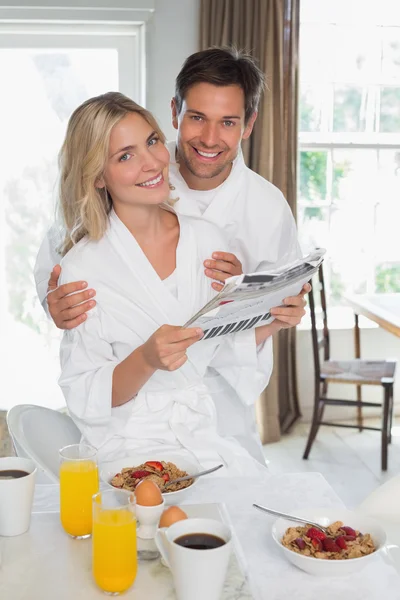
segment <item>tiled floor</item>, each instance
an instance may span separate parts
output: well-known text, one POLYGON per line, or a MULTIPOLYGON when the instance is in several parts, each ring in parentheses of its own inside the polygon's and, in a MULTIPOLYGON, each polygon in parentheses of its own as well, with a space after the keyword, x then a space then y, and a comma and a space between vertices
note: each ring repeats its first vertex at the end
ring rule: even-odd
MULTIPOLYGON (((308 460, 302 459, 309 428, 308 424, 298 423, 290 434, 283 436, 280 442, 264 446, 264 453, 269 463, 271 473, 317 471, 322 474, 349 508, 355 508, 368 494, 382 483, 400 472, 400 428, 393 427, 392 443, 389 449, 389 467, 387 472, 383 473, 380 468, 380 432, 366 431, 360 432, 350 429, 321 427, 308 460)), ((368 425, 379 426, 379 421, 371 420, 368 425)))

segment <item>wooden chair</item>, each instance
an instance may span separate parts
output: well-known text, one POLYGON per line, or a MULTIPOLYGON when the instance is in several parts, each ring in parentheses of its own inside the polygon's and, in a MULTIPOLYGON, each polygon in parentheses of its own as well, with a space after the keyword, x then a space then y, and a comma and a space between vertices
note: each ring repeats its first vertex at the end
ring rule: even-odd
POLYGON ((334 360, 330 359, 330 345, 323 271, 322 264, 318 271, 318 275, 323 323, 322 336, 320 337, 316 325, 315 302, 313 289, 309 294, 309 303, 311 316, 313 353, 315 373, 314 407, 311 427, 303 459, 307 459, 320 425, 351 428, 381 431, 381 467, 383 471, 387 471, 388 453, 388 445, 391 441, 391 432, 393 413, 393 392, 396 361, 374 361, 355 359, 346 361, 334 360), (327 422, 323 420, 325 405, 342 406, 354 406, 357 410, 357 424, 351 425, 340 423, 327 422), (327 396, 328 384, 335 383, 357 385, 357 399, 353 400, 331 398, 327 396), (381 428, 364 426, 362 416, 362 407, 383 407, 381 428), (383 403, 363 402, 361 396, 361 389, 362 385, 380 385, 383 389, 383 403), (323 350, 323 361, 320 360, 320 350, 323 350))

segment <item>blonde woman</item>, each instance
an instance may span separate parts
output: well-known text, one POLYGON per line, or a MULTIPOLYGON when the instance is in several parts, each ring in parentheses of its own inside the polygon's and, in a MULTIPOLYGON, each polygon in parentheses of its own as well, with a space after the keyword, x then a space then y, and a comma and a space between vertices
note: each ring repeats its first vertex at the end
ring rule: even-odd
POLYGON ((62 248, 62 284, 84 279, 97 291, 96 304, 82 324, 75 329, 65 331, 61 346, 61 386, 71 415, 81 431, 84 439, 99 449, 101 460, 132 454, 183 454, 205 467, 223 461, 228 474, 252 473, 264 468, 237 442, 218 435, 215 405, 203 380, 206 369, 211 364, 250 405, 260 393, 256 347, 274 332, 274 324, 215 340, 201 341, 202 330, 180 327, 215 294, 204 273, 203 262, 216 248, 225 249, 227 245, 219 229, 204 220, 176 215, 169 206, 168 155, 163 134, 150 113, 119 93, 109 93, 84 102, 72 115, 60 155, 61 177, 60 200, 66 233, 62 248))

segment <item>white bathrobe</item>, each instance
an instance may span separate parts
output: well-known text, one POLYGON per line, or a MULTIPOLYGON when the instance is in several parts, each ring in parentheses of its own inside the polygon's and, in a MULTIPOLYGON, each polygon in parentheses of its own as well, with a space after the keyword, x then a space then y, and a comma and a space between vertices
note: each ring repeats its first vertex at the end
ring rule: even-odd
MULTIPOLYGON (((172 199, 179 198, 174 207, 178 214, 200 217, 215 224, 223 230, 228 242, 228 250, 238 256, 242 263, 244 272, 266 270, 272 265, 283 265, 301 256, 294 219, 285 198, 278 189, 246 166, 241 151, 234 161, 231 172, 225 182, 217 188, 208 192, 191 190, 181 176, 175 158, 176 143, 168 143, 171 160, 170 180, 175 189, 171 193, 172 199), (208 205, 204 211, 204 202, 208 205)), ((261 462, 264 460, 255 418, 255 406, 248 401, 243 402, 237 391, 211 366, 206 373, 207 384, 212 393, 218 413, 219 431, 225 436, 233 436, 261 462)), ((54 265, 61 261, 56 249, 60 242, 57 230, 54 226, 48 233, 39 251, 35 267, 35 277, 38 295, 47 312, 46 292, 49 275, 54 265)), ((261 387, 265 387, 268 383, 273 367, 272 339, 268 339, 258 350, 259 366, 263 379, 261 387)), ((210 246, 209 259, 213 251, 223 250, 217 243, 215 247, 210 246)), ((79 278, 86 280, 90 275, 82 271, 79 278)))
MULTIPOLYGON (((216 224, 223 230, 228 239, 229 251, 236 255, 242 263, 244 273, 249 273, 266 270, 292 262, 302 255, 298 242, 296 225, 288 203, 278 188, 254 172, 245 165, 241 150, 233 163, 230 174, 223 184, 213 190, 205 192, 190 189, 181 175, 176 160, 176 143, 168 143, 170 155, 170 180, 175 188, 170 196, 178 199, 173 208, 180 214, 197 216, 216 224)), ((236 392, 218 372, 210 366, 206 375, 206 380, 215 401, 219 416, 219 431, 224 435, 233 436, 255 456, 260 462, 264 460, 256 422, 255 406, 241 401, 236 392)), ((259 364, 263 374, 263 389, 267 386, 272 372, 273 364, 272 337, 258 348, 259 364)), ((221 250, 216 247, 214 251, 221 250)))
POLYGON ((146 341, 162 324, 181 325, 215 294, 211 289, 202 264, 214 247, 226 247, 226 242, 217 228, 201 219, 180 216, 180 235, 176 261, 177 298, 159 277, 129 231, 113 211, 110 216, 110 225, 104 237, 98 242, 81 241, 62 259, 62 283, 84 278, 97 290, 97 305, 83 324, 71 331, 65 331, 61 345, 62 372, 60 382, 70 413, 86 441, 99 449, 100 461, 133 453, 186 455, 207 468, 223 460, 228 475, 256 473, 261 467, 238 442, 220 436, 217 431, 217 414, 214 402, 204 382, 204 376, 210 363, 236 390, 242 402, 252 404, 262 388, 263 378, 259 372, 254 330, 214 340, 200 341, 188 349, 188 362, 175 372, 157 370, 135 397, 120 407, 112 408, 112 377, 115 366, 146 341))

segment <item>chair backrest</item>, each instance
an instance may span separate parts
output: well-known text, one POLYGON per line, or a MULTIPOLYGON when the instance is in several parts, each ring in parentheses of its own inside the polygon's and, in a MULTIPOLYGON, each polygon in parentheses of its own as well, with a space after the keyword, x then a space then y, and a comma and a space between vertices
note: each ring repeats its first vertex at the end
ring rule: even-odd
POLYGON ((323 263, 320 264, 317 276, 317 282, 312 282, 312 289, 309 294, 309 301, 311 321, 311 327, 315 373, 316 380, 319 382, 320 374, 320 351, 323 350, 323 356, 324 360, 328 360, 330 357, 330 344, 328 323, 327 314, 327 308, 323 269, 323 263), (317 288, 319 288, 320 300, 323 325, 321 335, 317 327, 316 311, 315 304, 315 295, 317 292, 317 288))
POLYGON ((7 424, 18 456, 26 456, 30 458, 55 482, 59 482, 59 449, 69 444, 80 443, 81 433, 69 416, 58 411, 34 405, 18 405, 9 410, 7 414, 7 424))

